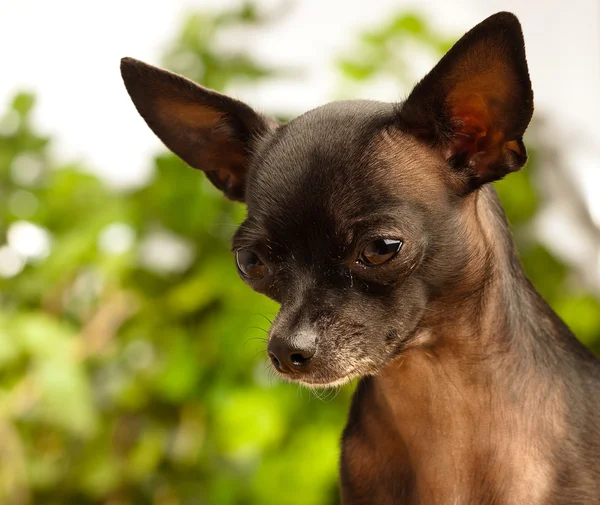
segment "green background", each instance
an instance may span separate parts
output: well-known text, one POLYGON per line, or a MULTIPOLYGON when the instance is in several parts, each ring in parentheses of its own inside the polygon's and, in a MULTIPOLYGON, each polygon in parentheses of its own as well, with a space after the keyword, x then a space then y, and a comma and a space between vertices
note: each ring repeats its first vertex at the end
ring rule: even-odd
MULTIPOLYGON (((314 393, 274 379, 265 359, 265 334, 278 306, 250 290, 238 278, 229 249, 230 236, 245 214, 243 206, 226 201, 202 176, 165 151, 155 156, 151 181, 139 189, 113 190, 83 167, 51 157, 51 139, 40 136, 30 121, 35 98, 22 92, 0 116, 0 232, 0 247, 6 243, 8 230, 16 223, 31 222, 47 231, 52 240, 48 257, 30 261, 18 275, 0 279, 0 504, 90 504, 221 505, 238 504, 309 505, 337 503, 338 443, 353 387, 314 393), (152 240, 172 242, 182 258, 174 263, 152 261, 152 240), (102 244, 118 230, 132 239, 129 248, 111 252, 102 244)), ((514 230, 522 260, 533 283, 587 346, 600 351, 600 304, 571 269, 535 239, 530 227, 544 200, 535 181, 543 176, 538 154, 551 147, 534 135, 538 125, 535 120, 527 137, 531 160, 525 169, 496 185, 514 230)), ((164 66, 222 92, 233 84, 277 78, 288 69, 265 68, 247 54, 213 51, 210 40, 242 26, 259 34, 265 23, 277 23, 277 18, 264 18, 249 4, 227 12, 191 15, 164 54, 164 66)), ((331 58, 340 79, 334 98, 356 96, 364 86, 382 77, 397 79, 399 90, 407 90, 413 80, 402 47, 419 47, 439 57, 454 40, 437 37, 420 16, 403 12, 380 26, 359 34, 345 53, 331 58)))

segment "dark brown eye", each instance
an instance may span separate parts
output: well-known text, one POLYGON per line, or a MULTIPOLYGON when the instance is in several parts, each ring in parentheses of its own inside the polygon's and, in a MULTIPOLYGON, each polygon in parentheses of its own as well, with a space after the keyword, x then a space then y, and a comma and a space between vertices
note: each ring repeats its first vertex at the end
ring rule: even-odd
POLYGON ((266 266, 255 252, 251 250, 240 250, 236 252, 236 260, 238 268, 242 275, 247 278, 253 280, 257 280, 263 278, 266 272, 266 266))
POLYGON ((361 253, 359 260, 362 263, 366 265, 380 265, 392 259, 401 248, 403 243, 401 240, 387 239, 378 239, 368 244, 361 253))

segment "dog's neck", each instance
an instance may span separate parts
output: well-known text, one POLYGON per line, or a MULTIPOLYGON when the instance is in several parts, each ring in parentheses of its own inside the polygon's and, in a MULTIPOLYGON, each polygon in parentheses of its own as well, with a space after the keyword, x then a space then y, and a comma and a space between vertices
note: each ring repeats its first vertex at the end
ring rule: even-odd
POLYGON ((557 341, 575 342, 571 332, 537 292, 525 275, 517 253, 507 221, 495 191, 492 186, 485 186, 462 202, 463 208, 459 218, 464 234, 460 241, 465 250, 463 255, 466 259, 462 268, 455 273, 452 280, 442 287, 431 299, 420 323, 414 343, 415 348, 428 348, 432 350, 449 350, 470 360, 479 357, 482 365, 488 370, 491 361, 504 359, 505 355, 514 353, 516 362, 535 361, 535 355, 555 352, 557 341))
POLYGON ((549 379, 548 363, 556 362, 557 339, 572 338, 562 324, 528 282, 517 259, 506 221, 500 209, 494 189, 484 189, 468 201, 465 216, 472 246, 469 256, 476 264, 467 264, 462 274, 463 284, 432 301, 425 314, 413 346, 408 349, 373 379, 373 393, 380 413, 397 436, 399 451, 404 451, 418 480, 414 486, 444 502, 468 503, 477 496, 462 496, 467 489, 472 494, 479 483, 491 486, 480 493, 497 492, 513 480, 531 484, 520 490, 510 485, 512 496, 508 503, 537 503, 546 491, 552 477, 548 464, 549 440, 557 440, 561 434, 562 385, 549 379))

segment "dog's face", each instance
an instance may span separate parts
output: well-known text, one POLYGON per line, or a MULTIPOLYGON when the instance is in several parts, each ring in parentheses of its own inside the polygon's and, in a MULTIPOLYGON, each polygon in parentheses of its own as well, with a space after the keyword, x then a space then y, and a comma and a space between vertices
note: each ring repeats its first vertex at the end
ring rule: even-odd
POLYGON ((253 288, 280 302, 281 309, 270 330, 269 353, 276 369, 287 376, 314 385, 342 382, 353 376, 372 373, 398 353, 414 332, 425 308, 432 285, 442 283, 445 273, 432 267, 438 254, 447 255, 452 228, 447 217, 457 211, 458 199, 448 190, 441 172, 445 165, 442 158, 394 126, 395 111, 392 104, 350 101, 331 104, 312 111, 280 127, 257 145, 248 177, 246 195, 248 216, 235 235, 233 245, 241 277, 253 288))
POLYGON ((248 285, 282 304, 270 331, 268 350, 274 368, 285 377, 313 386, 337 385, 354 377, 375 373, 411 343, 431 299, 468 264, 463 201, 482 185, 520 168, 527 158, 521 138, 534 110, 519 21, 505 12, 487 19, 464 36, 416 88, 405 102, 398 104, 363 101, 339 102, 320 107, 282 125, 253 111, 247 105, 196 85, 180 77, 130 59, 123 60, 122 71, 126 86, 140 114, 165 144, 189 164, 202 170, 229 198, 245 201, 249 214, 234 236, 233 247, 240 276, 248 285))

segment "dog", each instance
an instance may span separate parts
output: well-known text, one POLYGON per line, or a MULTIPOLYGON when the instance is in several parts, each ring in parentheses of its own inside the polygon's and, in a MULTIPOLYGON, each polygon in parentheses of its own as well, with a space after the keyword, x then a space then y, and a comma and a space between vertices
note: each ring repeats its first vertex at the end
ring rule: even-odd
POLYGON ((533 98, 520 23, 513 14, 504 12, 491 16, 464 35, 402 102, 340 101, 310 111, 284 124, 258 113, 244 103, 202 87, 182 77, 127 57, 121 61, 124 84, 139 113, 164 144, 193 168, 200 169, 226 197, 247 204, 247 217, 234 235, 233 248, 240 277, 253 289, 279 302, 280 310, 270 329, 267 350, 273 367, 282 378, 312 387, 329 387, 359 378, 342 440, 341 495, 343 505, 571 505, 600 503, 600 365, 536 291, 522 270, 502 207, 491 183, 524 166, 528 157, 522 138, 533 114, 533 98))

